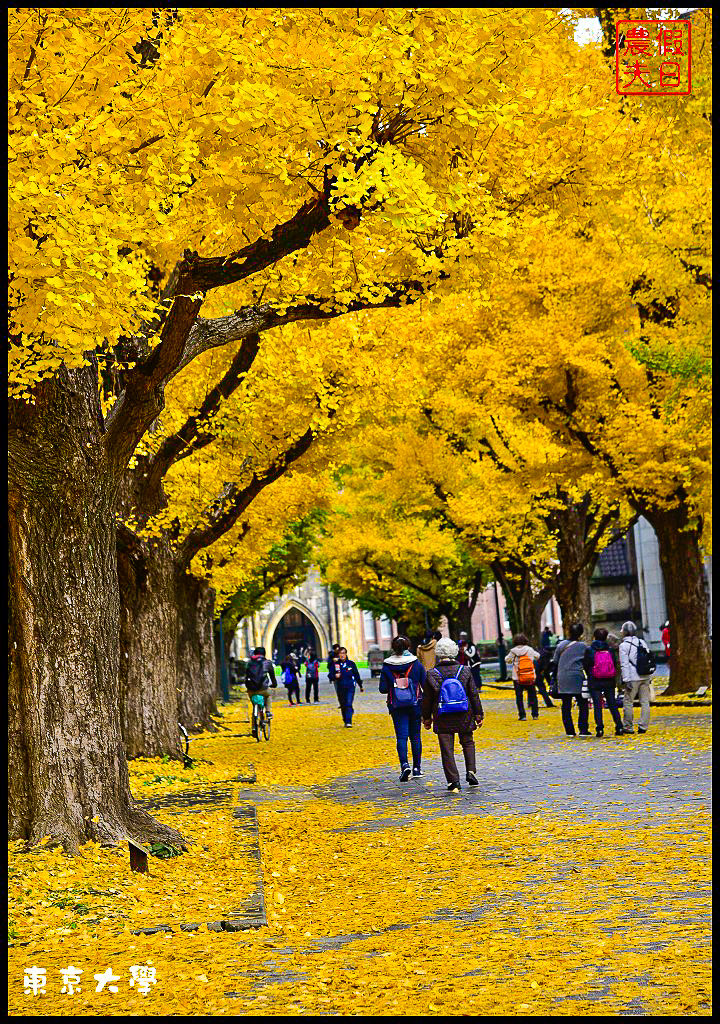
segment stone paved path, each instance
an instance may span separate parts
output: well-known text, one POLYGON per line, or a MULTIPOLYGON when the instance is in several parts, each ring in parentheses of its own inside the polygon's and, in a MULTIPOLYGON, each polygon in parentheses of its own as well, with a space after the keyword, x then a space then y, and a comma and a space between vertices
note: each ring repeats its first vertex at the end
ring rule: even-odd
MULTIPOLYGON (((388 827, 407 826, 420 819, 479 816, 557 817, 574 822, 631 822, 632 840, 640 863, 646 846, 645 832, 681 815, 679 835, 693 830, 693 807, 709 812, 711 804, 709 732, 712 718, 707 711, 656 712, 647 737, 565 738, 558 709, 541 709, 541 721, 518 723, 514 701, 503 696, 486 699, 486 724, 477 736, 479 787, 464 787, 460 797, 446 793, 434 734, 423 732, 425 778, 403 784, 399 780, 391 727, 375 681, 366 681, 366 693, 356 695, 354 730, 375 729, 385 720, 388 738, 387 761, 377 765, 358 764, 357 771, 318 785, 241 788, 238 796, 260 806, 281 801, 287 808, 320 798, 341 805, 368 807, 368 818, 335 830, 369 834, 388 827), (510 741, 487 743, 496 722, 512 723, 510 741)), ((388 932, 412 929, 418 921, 457 922, 458 927, 471 927, 498 912, 523 914, 527 893, 549 881, 557 886, 553 910, 562 912, 569 928, 587 913, 587 907, 573 904, 573 852, 569 848, 567 858, 549 866, 538 857, 527 858, 523 890, 494 893, 465 910, 437 910, 429 917, 411 913, 406 922, 389 925, 388 932)), ((641 954, 662 956, 669 943, 661 929, 709 922, 710 884, 687 891, 675 885, 661 899, 655 894, 646 898, 641 885, 633 886, 633 899, 618 917, 597 921, 597 935, 607 934, 616 954, 634 950, 627 945, 634 921, 655 919, 658 929, 657 941, 645 941, 636 948, 641 954)), ((244 975, 254 978, 258 992, 280 982, 301 982, 312 975, 299 969, 295 948, 274 948, 271 962, 244 975)), ((607 862, 598 862, 598 881, 606 895, 615 889, 627 899, 629 866, 611 863, 610 876, 607 862)), ((594 989, 586 997, 601 1004, 620 981, 611 958, 598 966, 594 989)), ((312 947, 318 954, 352 948, 353 943, 368 938, 371 933, 347 931, 315 940, 312 947)), ((333 695, 327 684, 321 690, 322 706, 312 711, 326 715, 332 742, 344 742, 333 695)), ((478 877, 491 875, 509 854, 500 847, 486 852, 478 877)), ((619 1008, 615 994, 613 1006, 620 1015, 647 1015, 649 1011, 641 997, 628 997, 619 1008)), ((310 711, 298 707, 291 715, 301 730, 301 716, 310 711)), ((562 1015, 561 1002, 571 996, 558 994, 558 1015, 562 1015)), ((643 985, 640 972, 630 980, 643 985)), ((516 848, 513 857, 522 859, 522 850, 516 848)), ((292 727, 287 716, 281 727, 292 727)))

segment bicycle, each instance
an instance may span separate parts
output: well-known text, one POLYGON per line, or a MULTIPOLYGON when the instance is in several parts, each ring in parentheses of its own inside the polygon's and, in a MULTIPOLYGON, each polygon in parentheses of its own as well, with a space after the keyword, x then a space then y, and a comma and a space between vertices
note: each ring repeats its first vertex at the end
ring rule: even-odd
POLYGON ((270 735, 270 721, 268 718, 265 706, 265 699, 263 694, 252 694, 250 698, 252 705, 252 723, 251 728, 253 737, 259 742, 261 733, 266 741, 269 741, 270 735))

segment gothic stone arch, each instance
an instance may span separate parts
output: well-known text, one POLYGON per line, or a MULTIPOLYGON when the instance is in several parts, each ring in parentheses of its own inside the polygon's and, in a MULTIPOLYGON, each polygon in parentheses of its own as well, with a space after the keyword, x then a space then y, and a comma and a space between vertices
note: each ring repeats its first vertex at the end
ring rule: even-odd
POLYGON ((264 629, 262 643, 270 657, 273 649, 272 644, 276 628, 289 610, 295 608, 307 617, 316 631, 321 643, 321 651, 317 652, 319 659, 326 655, 330 648, 330 643, 328 632, 312 610, 306 605, 294 599, 290 599, 282 602, 273 612, 264 629))

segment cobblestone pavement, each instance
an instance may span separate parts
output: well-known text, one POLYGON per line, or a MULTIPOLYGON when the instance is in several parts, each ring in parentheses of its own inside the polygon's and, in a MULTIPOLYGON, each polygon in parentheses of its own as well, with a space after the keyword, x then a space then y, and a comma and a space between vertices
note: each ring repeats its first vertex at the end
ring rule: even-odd
MULTIPOLYGON (((372 834, 384 829, 409 826, 419 820, 517 817, 530 819, 559 819, 577 824, 628 821, 631 838, 625 854, 635 848, 640 864, 654 828, 678 820, 677 838, 692 831, 694 813, 711 810, 710 712, 668 708, 654 711, 647 736, 615 737, 611 726, 604 738, 565 738, 558 708, 541 709, 539 721, 518 722, 514 700, 485 693, 486 724, 476 733, 478 788, 464 786, 460 796, 447 793, 434 734, 423 731, 423 779, 399 782, 392 726, 375 680, 365 680, 365 694, 356 693, 353 731, 387 735, 387 756, 383 764, 358 764, 356 770, 315 785, 292 785, 292 766, 287 766, 288 785, 241 787, 237 798, 283 812, 317 800, 368 811, 367 817, 333 827, 335 833, 372 834)), ((629 994, 618 1002, 618 985, 629 981, 641 989, 647 979, 642 970, 618 976, 614 956, 665 956, 673 939, 662 931, 710 925, 710 888, 696 881, 689 892, 676 884, 645 894, 639 878, 632 882, 633 866, 604 858, 597 860, 598 885, 606 897, 616 891, 623 904, 631 890, 633 898, 616 913, 597 920, 597 936, 606 935, 615 955, 593 966, 594 980, 582 997, 601 1006, 609 1001, 611 1015, 653 1015, 640 994, 629 994), (651 919, 657 924, 657 939, 646 929, 641 943, 633 942, 634 923, 651 919)), ((473 907, 437 907, 428 916, 420 907, 380 931, 410 934, 415 926, 436 922, 464 929, 487 928, 495 915, 520 921, 532 891, 552 885, 552 913, 563 915, 566 943, 576 921, 587 920, 588 904, 573 899, 575 863, 570 843, 566 854, 549 864, 542 856, 525 856, 520 846, 509 856, 524 863, 522 888, 486 893, 473 907)), ((301 986, 313 978, 312 958, 337 954, 340 971, 356 969, 343 963, 345 954, 373 936, 371 931, 347 929, 314 939, 303 951, 279 942, 263 965, 250 967, 237 976, 253 980, 256 994, 283 983, 301 986)), ((321 716, 327 723, 327 749, 332 759, 333 743, 343 744, 345 736, 333 692, 323 683, 320 707, 288 710, 275 725, 277 729, 302 728, 303 715, 321 716)), ((477 869, 479 883, 507 861, 509 851, 500 844, 486 849, 477 869)), ((700 970, 707 962, 701 938, 691 970, 700 970)), ((557 994, 557 1015, 563 1016, 562 1002, 575 998, 566 988, 557 994)), ((702 1015, 709 1015, 709 1002, 699 999, 694 1008, 702 1015)), ((456 981, 483 973, 483 968, 459 974, 456 981)), ((525 935, 520 925, 514 933, 525 935)))
MULTIPOLYGON (((651 729, 646 736, 615 737, 606 722, 606 737, 565 737, 558 707, 540 710, 541 719, 518 723, 517 741, 505 749, 484 750, 483 741, 497 715, 514 720, 516 716, 514 699, 490 698, 485 700, 486 724, 476 733, 478 788, 464 786, 461 796, 447 794, 434 734, 423 731, 424 779, 400 783, 390 721, 388 725, 388 763, 376 766, 358 765, 358 772, 312 788, 284 787, 282 796, 299 800, 318 796, 343 802, 368 801, 387 810, 387 817, 354 827, 361 828, 399 824, 406 816, 489 814, 510 810, 518 814, 534 814, 544 808, 603 820, 665 811, 669 815, 692 801, 708 811, 711 806, 710 742, 698 750, 678 750, 669 768, 666 739, 679 727, 696 731, 699 739, 711 730, 711 716, 703 713, 659 711, 651 719, 651 729)), ((389 719, 375 680, 367 680, 364 693, 355 695, 355 729, 363 729, 363 715, 381 715, 389 719)), ((259 801, 279 799, 277 790, 246 787, 239 798, 259 801)), ((332 729, 335 709, 327 686, 321 698, 332 729)), ((463 763, 458 744, 455 752, 463 763)))

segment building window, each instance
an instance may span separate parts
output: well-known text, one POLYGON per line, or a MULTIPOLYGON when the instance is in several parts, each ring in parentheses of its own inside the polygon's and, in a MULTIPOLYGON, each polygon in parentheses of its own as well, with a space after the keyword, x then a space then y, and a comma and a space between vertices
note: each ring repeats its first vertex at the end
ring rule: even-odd
POLYGON ((366 639, 374 641, 376 640, 376 633, 375 620, 373 614, 368 611, 363 612, 364 633, 366 639))
POLYGON ((382 616, 380 621, 381 629, 381 638, 384 640, 388 640, 392 639, 392 622, 386 616, 382 616))

